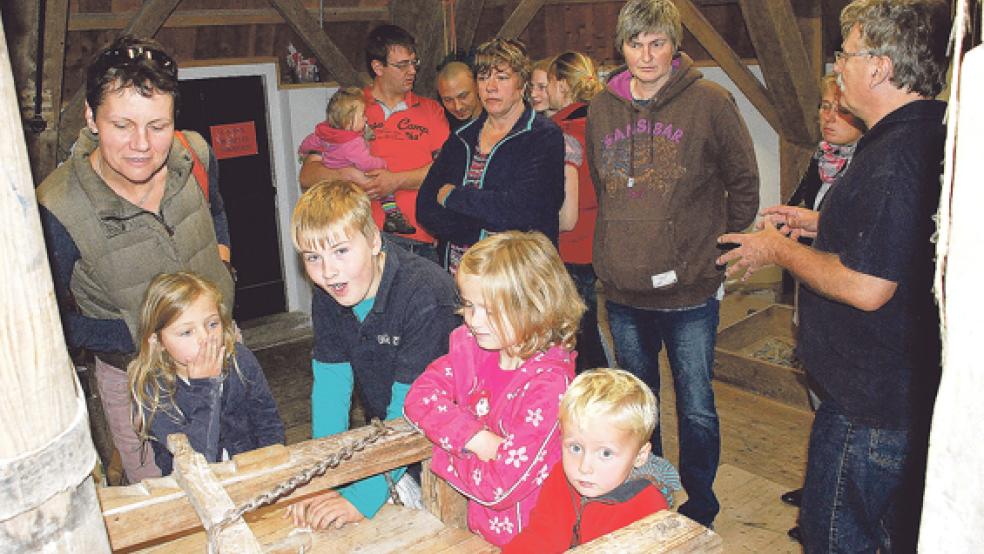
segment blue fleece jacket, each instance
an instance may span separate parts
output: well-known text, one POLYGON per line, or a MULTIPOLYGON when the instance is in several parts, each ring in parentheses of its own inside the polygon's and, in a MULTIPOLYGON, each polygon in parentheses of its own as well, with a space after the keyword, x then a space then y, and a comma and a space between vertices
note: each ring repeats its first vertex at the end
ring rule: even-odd
POLYGON ((463 245, 473 244, 490 232, 513 230, 542 232, 556 245, 559 232, 559 212, 564 196, 564 150, 563 133, 555 123, 536 113, 528 106, 508 134, 492 148, 478 188, 462 187, 474 153, 478 147, 480 131, 488 116, 487 112, 460 128, 448 138, 422 184, 417 197, 417 219, 428 231, 441 240, 463 245), (445 183, 456 187, 446 199, 443 206, 437 201, 437 193, 445 183))
POLYGON ((227 366, 220 377, 184 380, 177 378, 173 399, 165 395, 161 398, 161 406, 150 425, 156 462, 165 476, 172 472, 173 458, 165 446, 168 434, 185 433, 192 447, 210 462, 221 461, 223 449, 231 456, 246 451, 285 442, 285 430, 258 359, 247 347, 237 343, 235 356, 239 371, 227 366))

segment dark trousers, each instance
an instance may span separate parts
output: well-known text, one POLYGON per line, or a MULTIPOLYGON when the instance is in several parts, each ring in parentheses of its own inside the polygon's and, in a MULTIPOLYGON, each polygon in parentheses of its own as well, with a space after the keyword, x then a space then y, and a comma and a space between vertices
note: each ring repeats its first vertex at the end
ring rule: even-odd
POLYGON ((597 279, 591 264, 565 264, 579 295, 586 305, 587 309, 581 320, 577 336, 576 350, 578 354, 576 362, 576 370, 579 374, 584 370, 610 366, 611 364, 606 355, 601 336, 598 321, 596 286, 597 279))
POLYGON ((853 422, 838 411, 833 402, 825 400, 817 411, 810 438, 806 478, 799 521, 806 553, 851 552, 915 552, 919 513, 921 509, 922 477, 925 467, 926 438, 924 433, 901 429, 876 428, 853 422))

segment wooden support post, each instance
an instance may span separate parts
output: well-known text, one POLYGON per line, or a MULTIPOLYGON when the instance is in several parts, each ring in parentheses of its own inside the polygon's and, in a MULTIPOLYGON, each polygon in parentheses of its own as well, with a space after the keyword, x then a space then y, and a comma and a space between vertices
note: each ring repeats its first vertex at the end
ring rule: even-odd
POLYGON ((435 475, 430 469, 431 459, 426 459, 422 465, 421 483, 423 504, 428 511, 433 514, 447 526, 462 529, 468 529, 467 520, 467 499, 443 480, 435 475))
POLYGON ((435 96, 436 86, 436 65, 444 57, 443 44, 443 17, 444 9, 442 0, 403 0, 392 4, 390 10, 392 23, 408 31, 416 41, 417 55, 421 63, 416 75, 415 90, 419 95, 431 97, 435 96))
POLYGON ((457 43, 456 47, 459 52, 466 53, 473 47, 474 39, 480 17, 485 4, 485 0, 458 0, 456 7, 456 20, 457 26, 456 30, 457 38, 457 43))
POLYGON ((38 185, 57 165, 58 130, 60 126, 62 95, 62 87, 64 76, 65 45, 68 14, 68 0, 47 0, 44 24, 44 61, 42 76, 42 116, 46 123, 46 129, 37 135, 28 134, 31 140, 29 147, 32 151, 34 181, 38 185))
POLYGON ((817 77, 811 70, 812 66, 805 47, 789 0, 739 0, 743 16, 768 88, 777 110, 781 125, 780 134, 788 141, 813 147, 818 139, 816 108, 819 103, 820 95, 817 77))
MULTIPOLYGON (((146 0, 128 26, 124 29, 122 34, 130 34, 142 37, 153 37, 182 0, 146 0)), ((58 130, 58 162, 66 159, 70 153, 70 149, 84 123, 85 87, 80 87, 62 112, 58 130)), ((81 77, 75 76, 76 80, 81 77)))
MULTIPOLYGON (((228 512, 235 509, 235 505, 211 471, 203 455, 193 450, 185 434, 172 434, 167 438, 168 446, 174 456, 174 477, 186 494, 201 521, 206 532, 212 535, 215 524, 221 521, 228 512)), ((212 536, 213 543, 210 547, 211 554, 261 554, 262 548, 242 518, 217 531, 217 536, 212 536)))
POLYGON ((713 27, 691 0, 673 0, 681 15, 682 22, 754 106, 777 133, 781 133, 782 126, 771 94, 752 72, 748 69, 723 38, 713 27))
POLYGON ((515 39, 525 30, 537 12, 541 9, 545 2, 544 0, 521 0, 496 35, 499 38, 515 39))
POLYGON ((810 163, 812 154, 817 150, 815 145, 811 146, 789 141, 780 135, 779 142, 780 186, 780 202, 785 202, 791 197, 806 171, 810 163))
POLYGON ((328 69, 342 86, 363 86, 366 82, 350 62, 308 12, 301 0, 270 0, 271 4, 281 15, 293 31, 297 33, 312 51, 319 62, 328 69))
POLYGON ((0 26, 0 209, 0 253, 4 261, 0 266, 0 384, 0 496, 0 550, 7 552, 108 552, 109 546, 96 501, 94 484, 90 475, 97 458, 90 439, 84 399, 64 343, 29 165, 4 29, 0 26))

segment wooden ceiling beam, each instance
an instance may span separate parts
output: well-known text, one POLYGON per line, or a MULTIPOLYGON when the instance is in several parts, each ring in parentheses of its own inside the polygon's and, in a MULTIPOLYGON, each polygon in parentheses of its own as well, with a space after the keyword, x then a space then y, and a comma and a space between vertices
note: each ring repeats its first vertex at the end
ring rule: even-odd
POLYGON ((329 71, 342 86, 364 86, 365 81, 349 60, 327 35, 300 0, 270 0, 271 4, 280 14, 292 30, 298 34, 305 43, 313 52, 318 61, 329 71))
POLYGON ((521 0, 496 35, 497 38, 515 39, 525 30, 535 15, 542 7, 545 3, 545 0, 521 0))
POLYGON ((771 127, 778 132, 783 128, 771 93, 747 67, 691 0, 673 0, 681 15, 682 22, 693 35, 761 114, 771 127))
MULTIPOLYGON (((250 25, 259 24, 277 24, 284 23, 284 18, 273 8, 261 8, 259 9, 201 9, 176 11, 164 23, 164 28, 192 28, 210 26, 250 25)), ((125 28, 135 12, 127 11, 114 13, 72 13, 68 21, 68 31, 93 31, 125 28)), ((388 7, 331 7, 324 9, 323 22, 372 21, 389 21, 390 11, 388 7)), ((319 18, 319 9, 307 9, 309 16, 315 19, 319 18)))
MULTIPOLYGON (((182 0, 146 0, 135 14, 121 34, 129 34, 145 37, 153 37, 182 0)), ((68 157, 71 145, 75 142, 79 131, 84 123, 84 111, 85 87, 80 87, 62 112, 58 133, 58 159, 62 160, 68 157)))
POLYGON ((816 108, 820 97, 819 86, 795 16, 789 0, 739 0, 743 16, 765 80, 777 110, 781 124, 780 134, 787 140, 805 145, 815 146, 817 139, 816 108))

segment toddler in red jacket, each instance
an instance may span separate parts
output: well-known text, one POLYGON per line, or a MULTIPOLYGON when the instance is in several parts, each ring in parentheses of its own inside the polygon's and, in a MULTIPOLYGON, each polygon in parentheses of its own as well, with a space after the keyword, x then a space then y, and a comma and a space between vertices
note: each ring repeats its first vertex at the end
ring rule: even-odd
POLYGON ((616 369, 595 369, 583 373, 574 380, 562 399, 559 411, 562 445, 562 461, 556 464, 543 485, 528 526, 501 551, 505 553, 541 553, 561 552, 628 525, 650 514, 669 508, 672 490, 679 490, 679 476, 667 460, 651 455, 649 439, 658 419, 657 402, 649 387, 631 373, 616 369))

